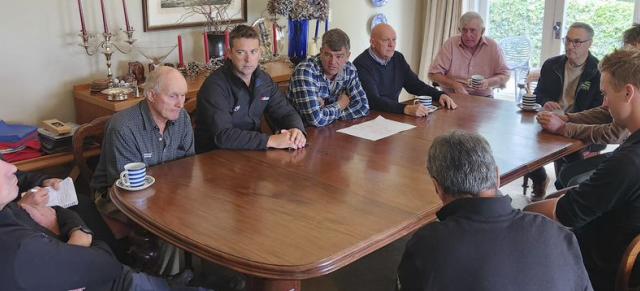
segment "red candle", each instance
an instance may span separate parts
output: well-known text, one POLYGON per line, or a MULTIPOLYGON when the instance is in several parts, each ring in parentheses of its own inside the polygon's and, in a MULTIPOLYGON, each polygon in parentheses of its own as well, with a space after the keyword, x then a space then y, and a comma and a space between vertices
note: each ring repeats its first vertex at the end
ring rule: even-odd
POLYGON ((225 31, 225 58, 228 58, 230 51, 230 33, 228 29, 226 30, 225 31))
POLYGON ((123 7, 124 11, 124 15, 125 19, 126 29, 127 31, 131 30, 131 28, 129 24, 128 13, 127 9, 126 0, 122 0, 123 7))
POLYGON ((209 55, 209 51, 208 38, 207 32, 205 32, 204 35, 204 47, 205 63, 208 64, 209 64, 210 59, 209 55))
POLYGON ((274 22, 275 23, 272 23, 273 44, 273 54, 274 56, 278 55, 277 33, 277 29, 276 25, 278 25, 274 22))
POLYGON ((100 0, 101 4, 102 20, 103 18, 104 33, 108 34, 109 32, 109 30, 106 16, 104 4, 104 0, 100 0))
POLYGON ((87 32, 86 33, 86 28, 84 19, 82 3, 82 0, 78 0, 77 2, 78 2, 79 11, 81 24, 81 31, 83 36, 86 36, 87 32))
POLYGON ((184 67, 183 56, 182 40, 181 35, 178 35, 178 43, 179 63, 179 67, 184 67))

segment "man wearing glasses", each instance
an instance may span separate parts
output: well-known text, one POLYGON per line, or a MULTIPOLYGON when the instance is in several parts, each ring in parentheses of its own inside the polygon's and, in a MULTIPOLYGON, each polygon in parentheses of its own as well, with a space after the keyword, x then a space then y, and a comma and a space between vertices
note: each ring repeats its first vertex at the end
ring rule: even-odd
MULTIPOLYGON (((600 92, 600 74, 598 70, 598 59, 591 55, 589 51, 594 33, 590 25, 580 22, 575 22, 569 27, 566 37, 564 38, 565 54, 551 58, 545 61, 541 69, 538 84, 534 92, 538 104, 542 104, 544 111, 559 111, 567 113, 579 112, 602 105, 603 98, 600 92)), ((532 200, 538 200, 543 197, 549 180, 543 167, 530 173, 529 177, 533 180, 533 191, 532 200)), ((566 157, 564 162, 580 159, 580 155, 566 157)), ((556 169, 560 170, 561 164, 556 164, 556 169)))

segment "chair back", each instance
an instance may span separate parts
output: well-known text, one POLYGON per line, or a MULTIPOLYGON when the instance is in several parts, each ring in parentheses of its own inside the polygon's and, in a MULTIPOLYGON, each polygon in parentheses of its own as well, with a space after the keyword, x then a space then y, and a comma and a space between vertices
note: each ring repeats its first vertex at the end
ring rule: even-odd
POLYGON ((621 291, 640 290, 640 286, 630 286, 630 280, 633 269, 636 262, 637 257, 640 252, 640 235, 639 233, 629 245, 626 250, 623 256, 618 269, 616 280, 615 285, 616 283, 615 290, 617 291, 621 291))
POLYGON ((531 53, 531 43, 529 39, 525 36, 512 36, 504 38, 500 42, 500 46, 503 52, 507 66, 511 70, 522 68, 529 69, 529 61, 531 53))
POLYGON ((514 88, 517 102, 520 102, 521 96, 518 88, 518 84, 524 84, 526 77, 529 72, 529 63, 531 52, 531 41, 525 36, 512 36, 504 38, 500 42, 500 46, 503 52, 506 64, 509 70, 513 71, 514 79, 514 88))
POLYGON ((76 181, 76 185, 81 181, 88 190, 89 188, 89 184, 93 174, 93 170, 88 166, 87 161, 84 155, 85 145, 87 138, 92 138, 101 145, 105 129, 105 128, 111 116, 103 116, 95 119, 88 123, 81 125, 75 132, 72 139, 72 143, 74 159, 74 169, 71 173, 77 173, 77 175, 70 175, 76 181))

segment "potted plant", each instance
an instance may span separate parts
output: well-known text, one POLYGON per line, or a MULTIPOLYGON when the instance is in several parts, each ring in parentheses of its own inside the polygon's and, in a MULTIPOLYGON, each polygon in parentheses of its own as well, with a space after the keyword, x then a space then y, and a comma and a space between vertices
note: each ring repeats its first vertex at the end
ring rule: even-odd
POLYGON ((185 0, 184 9, 187 11, 179 19, 184 20, 190 17, 199 15, 205 18, 205 32, 207 34, 209 49, 209 54, 211 58, 223 58, 225 55, 225 32, 230 31, 231 27, 230 15, 227 13, 232 4, 232 0, 185 0))

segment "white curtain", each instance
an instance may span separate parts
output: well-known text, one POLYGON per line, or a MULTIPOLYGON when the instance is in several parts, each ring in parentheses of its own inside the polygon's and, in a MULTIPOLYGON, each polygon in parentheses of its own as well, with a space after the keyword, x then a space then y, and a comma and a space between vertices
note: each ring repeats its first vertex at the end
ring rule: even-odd
POLYGON ((427 80, 428 69, 434 58, 445 41, 452 36, 458 33, 457 28, 457 23, 462 13, 463 5, 464 0, 424 0, 425 11, 424 34, 420 61, 419 74, 420 79, 427 80))

